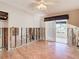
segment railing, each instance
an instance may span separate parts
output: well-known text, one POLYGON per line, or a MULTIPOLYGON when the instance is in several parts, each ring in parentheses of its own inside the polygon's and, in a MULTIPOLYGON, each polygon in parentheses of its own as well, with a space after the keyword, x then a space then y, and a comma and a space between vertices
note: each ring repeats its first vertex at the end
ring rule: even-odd
POLYGON ((68 34, 67 32, 68 38, 70 40, 72 40, 68 42, 71 44, 70 45, 74 46, 79 47, 79 27, 74 26, 69 28, 68 29, 68 34))
POLYGON ((42 40, 40 39, 44 40, 45 38, 45 29, 43 28, 17 28, 13 27, 11 28, 10 29, 10 48, 15 48, 23 45, 36 40, 42 40))

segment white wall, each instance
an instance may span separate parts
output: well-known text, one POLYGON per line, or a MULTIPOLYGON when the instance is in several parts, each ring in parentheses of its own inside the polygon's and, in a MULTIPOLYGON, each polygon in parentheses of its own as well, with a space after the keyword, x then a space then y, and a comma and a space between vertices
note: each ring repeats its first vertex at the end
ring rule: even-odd
POLYGON ((21 10, 17 8, 4 3, 0 2, 0 11, 8 12, 9 16, 8 22, 9 21, 8 23, 9 27, 15 26, 18 27, 39 27, 40 25, 40 21, 39 23, 40 19, 38 15, 26 13, 26 12, 21 10))
POLYGON ((45 22, 46 34, 46 40, 51 41, 56 41, 56 21, 47 21, 49 22, 45 22))
MULTIPOLYGON (((28 27, 26 28, 33 27, 31 28, 36 27, 40 27, 40 16, 36 14, 32 14, 24 11, 20 9, 9 5, 5 3, 0 2, 0 11, 8 12, 9 16, 8 14, 8 27, 25 27, 23 28, 28 27)), ((10 35, 7 36, 9 37, 8 41, 9 47, 8 45, 10 51, 10 35)), ((10 31, 10 30, 9 29, 9 31, 10 31)), ((8 34, 9 34, 9 33, 8 32, 8 34)))

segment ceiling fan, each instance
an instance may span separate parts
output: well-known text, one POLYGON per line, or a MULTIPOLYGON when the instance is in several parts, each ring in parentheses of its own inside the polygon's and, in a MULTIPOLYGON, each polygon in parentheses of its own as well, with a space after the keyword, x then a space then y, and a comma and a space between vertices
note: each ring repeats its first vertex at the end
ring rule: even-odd
POLYGON ((33 6, 40 10, 47 10, 49 4, 50 5, 54 5, 54 0, 53 2, 49 2, 45 0, 35 0, 37 1, 33 1, 32 6, 35 5, 33 6))

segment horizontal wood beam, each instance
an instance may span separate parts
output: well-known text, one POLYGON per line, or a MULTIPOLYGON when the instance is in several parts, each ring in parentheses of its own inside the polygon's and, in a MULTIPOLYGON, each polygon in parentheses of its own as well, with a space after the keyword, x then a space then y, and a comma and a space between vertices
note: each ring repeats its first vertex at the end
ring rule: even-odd
POLYGON ((49 17, 44 18, 44 21, 51 21, 58 20, 69 19, 69 15, 67 14, 65 15, 61 15, 49 17))

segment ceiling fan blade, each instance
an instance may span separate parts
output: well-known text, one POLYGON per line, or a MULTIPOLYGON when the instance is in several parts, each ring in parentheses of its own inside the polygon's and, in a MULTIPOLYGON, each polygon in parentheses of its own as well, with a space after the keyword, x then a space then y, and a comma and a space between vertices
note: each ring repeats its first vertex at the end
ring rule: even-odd
POLYGON ((32 3, 39 4, 41 0, 35 0, 33 1, 32 2, 32 3))
POLYGON ((33 10, 37 10, 35 9, 41 4, 45 5, 48 9, 49 6, 53 6, 56 2, 58 0, 51 0, 53 1, 47 0, 36 0, 32 1, 32 2, 28 7, 33 10))
POLYGON ((36 3, 32 3, 27 7, 30 8, 32 10, 36 10, 38 5, 40 4, 36 3))
POLYGON ((45 5, 54 5, 56 3, 52 2, 49 2, 45 3, 45 5))

